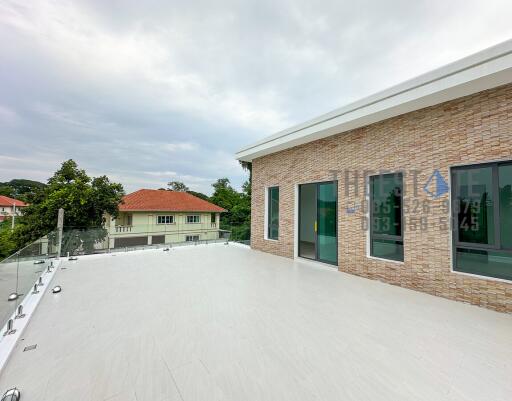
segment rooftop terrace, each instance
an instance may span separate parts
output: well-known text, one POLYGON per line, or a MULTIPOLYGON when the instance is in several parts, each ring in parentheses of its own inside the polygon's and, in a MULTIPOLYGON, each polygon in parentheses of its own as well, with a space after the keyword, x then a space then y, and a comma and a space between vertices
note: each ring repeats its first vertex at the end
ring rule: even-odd
POLYGON ((510 401, 512 393, 512 316, 341 273, 331 268, 261 253, 239 245, 212 244, 175 248, 163 253, 162 249, 79 257, 77 261, 64 261, 56 272, 52 284, 63 285, 61 294, 46 293, 0 377, 0 392, 17 385, 24 401, 59 400, 87 401, 240 400, 341 400, 510 401), (35 350, 23 352, 24 348, 35 344, 35 350))

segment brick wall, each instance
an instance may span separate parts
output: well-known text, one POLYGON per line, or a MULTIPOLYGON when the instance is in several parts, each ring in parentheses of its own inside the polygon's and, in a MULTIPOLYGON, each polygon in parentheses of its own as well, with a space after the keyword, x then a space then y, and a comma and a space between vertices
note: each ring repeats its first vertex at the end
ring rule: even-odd
MULTIPOLYGON (((296 184, 333 179, 333 171, 338 171, 338 269, 345 272, 455 300, 471 303, 499 311, 512 313, 512 283, 477 278, 451 272, 451 231, 440 229, 439 218, 450 219, 445 206, 448 194, 435 201, 420 189, 414 199, 420 202, 426 201, 431 208, 427 215, 428 229, 415 231, 406 223, 404 234, 404 264, 368 259, 366 250, 367 232, 361 228, 361 219, 365 216, 360 209, 352 214, 346 213, 346 208, 359 204, 364 198, 363 187, 357 197, 355 186, 349 185, 347 197, 344 171, 385 170, 405 170, 404 184, 407 190, 413 186, 413 176, 407 171, 420 170, 417 180, 421 184, 425 183, 434 170, 438 169, 444 177, 448 179, 450 166, 500 160, 512 160, 512 84, 501 87, 410 113, 348 132, 289 149, 253 160, 252 217, 251 246, 256 249, 291 258, 294 254, 294 212, 296 184), (278 241, 264 241, 265 186, 280 186, 280 229, 278 241)), ((404 196, 404 203, 413 201, 410 189, 404 196)), ((406 222, 415 217, 406 211, 406 222)))

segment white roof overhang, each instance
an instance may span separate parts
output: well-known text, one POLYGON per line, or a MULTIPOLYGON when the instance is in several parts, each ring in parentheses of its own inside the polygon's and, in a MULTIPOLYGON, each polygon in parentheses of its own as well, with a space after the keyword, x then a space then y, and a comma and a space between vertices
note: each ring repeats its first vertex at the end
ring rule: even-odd
POLYGON ((393 117, 499 86, 512 82, 512 39, 487 49, 362 99, 303 123, 277 133, 240 150, 236 155, 237 160, 247 161, 292 147, 368 125, 393 117))

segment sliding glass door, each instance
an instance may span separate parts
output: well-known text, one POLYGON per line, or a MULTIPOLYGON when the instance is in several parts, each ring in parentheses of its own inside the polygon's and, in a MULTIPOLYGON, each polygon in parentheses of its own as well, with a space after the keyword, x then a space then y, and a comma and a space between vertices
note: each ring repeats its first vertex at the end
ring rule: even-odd
POLYGON ((299 256, 310 259, 321 261, 326 263, 337 264, 337 181, 305 184, 299 186, 299 237, 298 242, 299 256))
POLYGON ((316 216, 317 212, 316 208, 316 196, 317 184, 305 184, 299 186, 299 256, 310 259, 316 259, 316 216))

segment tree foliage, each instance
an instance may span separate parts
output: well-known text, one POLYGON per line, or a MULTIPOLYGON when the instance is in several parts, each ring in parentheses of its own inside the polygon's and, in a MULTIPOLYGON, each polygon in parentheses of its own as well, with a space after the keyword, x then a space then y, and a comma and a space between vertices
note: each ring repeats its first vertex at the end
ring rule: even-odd
MULTIPOLYGON (((106 213, 116 218, 118 214, 118 207, 124 194, 123 185, 110 182, 106 176, 89 177, 83 169, 79 169, 77 163, 72 160, 64 161, 59 169, 45 184, 29 180, 12 180, 7 183, 0 183, 0 193, 29 202, 29 206, 25 208, 23 216, 17 218, 14 232, 10 228, 10 221, 0 223, 0 258, 7 256, 25 245, 38 239, 56 229, 57 218, 59 208, 65 209, 64 224, 69 234, 69 242, 63 242, 63 250, 72 252, 77 247, 92 247, 96 241, 102 240, 106 233, 102 227, 106 213), (82 231, 88 228, 87 235, 82 231)), ((168 190, 184 191, 225 208, 227 212, 221 214, 220 228, 232 231, 231 238, 235 240, 250 240, 251 188, 252 173, 251 164, 243 162, 242 167, 250 173, 249 180, 244 183, 240 193, 232 187, 228 178, 220 178, 212 185, 214 190, 212 197, 189 189, 183 182, 173 181, 168 182, 168 190)))
POLYGON ((188 192, 189 190, 189 189, 183 182, 177 181, 171 181, 167 183, 169 190, 180 192, 188 192))
POLYGON ((210 201, 210 198, 206 195, 200 192, 192 191, 193 190, 189 190, 186 192, 194 196, 207 201, 210 201))
POLYGON ((110 182, 106 176, 92 178, 87 175, 85 170, 79 169, 75 161, 69 160, 62 163, 61 168, 48 180, 48 184, 32 196, 31 203, 24 210, 23 216, 17 219, 17 225, 12 235, 16 245, 20 247, 45 235, 56 228, 58 209, 62 207, 65 211, 64 218, 64 226, 83 229, 103 226, 105 212, 115 217, 118 213, 118 207, 125 192, 121 184, 110 182))
POLYGON ((250 182, 248 180, 243 186, 243 192, 238 192, 231 186, 228 178, 220 178, 213 184, 214 192, 210 199, 211 202, 227 210, 227 212, 221 214, 220 228, 232 231, 231 237, 235 240, 250 240, 250 224, 251 202, 250 182))
MULTIPOLYGON (((167 184, 169 190, 186 192, 205 200, 213 203, 227 210, 227 212, 221 214, 220 223, 220 229, 231 231, 231 238, 234 240, 250 240, 250 234, 251 195, 251 175, 249 180, 244 183, 242 188, 242 192, 238 192, 232 187, 228 178, 221 178, 212 184, 214 191, 210 197, 202 193, 190 190, 183 182, 175 181, 171 181, 167 184)), ((251 163, 243 162, 242 167, 250 172, 252 167, 251 163)))
POLYGON ((21 200, 25 202, 30 202, 32 197, 37 192, 44 188, 45 184, 40 182, 31 180, 23 179, 14 179, 8 182, 0 183, 0 195, 2 195, 21 200))
POLYGON ((0 223, 0 260, 1 260, 8 256, 12 254, 16 251, 16 244, 12 238, 11 231, 11 220, 6 220, 1 222, 0 223))
MULTIPOLYGON (((188 186, 182 182, 178 181, 171 181, 167 184, 168 186, 168 190, 180 192, 186 192, 201 199, 208 201, 210 201, 209 197, 203 193, 190 190, 188 186)), ((159 189, 164 190, 164 187, 159 189)))

